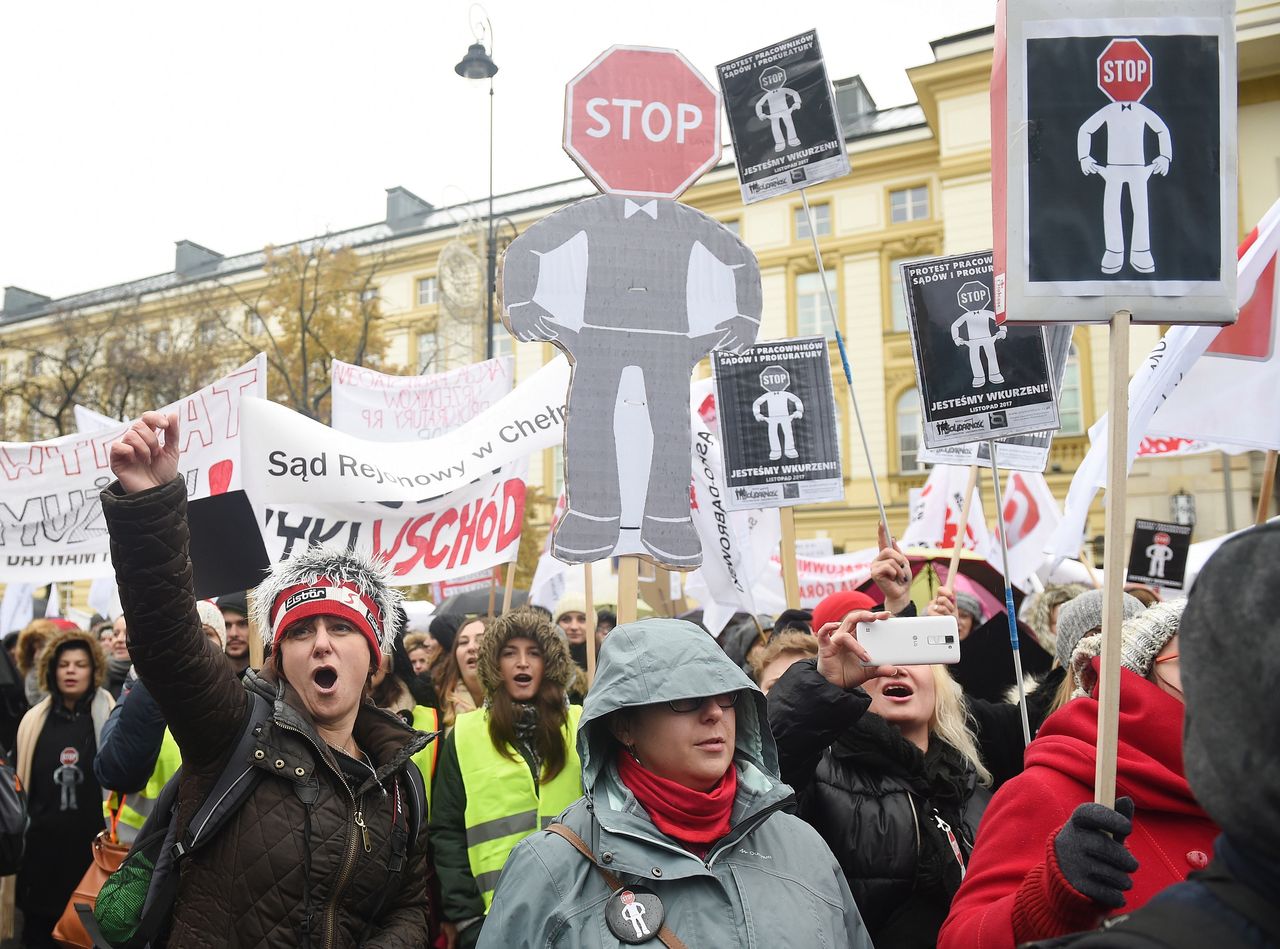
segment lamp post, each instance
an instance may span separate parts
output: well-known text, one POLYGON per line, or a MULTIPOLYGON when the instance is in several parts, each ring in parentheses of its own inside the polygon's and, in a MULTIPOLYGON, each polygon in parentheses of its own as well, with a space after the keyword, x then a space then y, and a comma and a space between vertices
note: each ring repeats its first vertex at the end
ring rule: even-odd
POLYGON ((463 58, 454 68, 459 76, 472 80, 489 80, 489 188, 487 226, 487 275, 486 340, 485 359, 493 358, 494 346, 493 332, 496 285, 496 237, 495 232, 493 175, 494 161, 494 136, 493 132, 494 100, 493 78, 499 69, 491 57, 493 46, 493 32, 491 24, 483 9, 475 5, 472 9, 474 14, 478 9, 483 21, 482 25, 473 17, 472 26, 475 42, 471 44, 463 58), (483 36, 489 39, 488 51, 482 41, 483 36))

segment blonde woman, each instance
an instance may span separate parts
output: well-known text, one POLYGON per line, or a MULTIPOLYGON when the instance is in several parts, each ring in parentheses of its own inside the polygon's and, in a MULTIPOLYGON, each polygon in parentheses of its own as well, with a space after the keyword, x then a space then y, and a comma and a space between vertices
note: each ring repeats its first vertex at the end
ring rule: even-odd
MULTIPOLYGON (((991 780, 968 726, 962 692, 943 666, 863 667, 860 661, 869 657, 853 635, 857 623, 890 620, 893 614, 855 609, 817 628, 818 658, 796 662, 783 674, 768 695, 769 721, 778 746, 782 779, 797 790, 798 815, 813 825, 837 857, 875 945, 931 948, 962 878, 991 780)), ((825 613, 820 603, 814 617, 825 613)))

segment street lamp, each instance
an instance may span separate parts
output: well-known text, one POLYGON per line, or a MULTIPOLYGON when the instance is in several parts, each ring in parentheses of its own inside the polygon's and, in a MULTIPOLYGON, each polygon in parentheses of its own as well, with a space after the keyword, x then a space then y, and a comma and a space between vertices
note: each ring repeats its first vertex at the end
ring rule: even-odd
POLYGON ((1181 487, 1178 492, 1170 496, 1170 503, 1171 515, 1174 523, 1184 526, 1194 526, 1196 522, 1196 509, 1195 496, 1188 493, 1181 487))
POLYGON ((487 14, 480 5, 472 5, 472 31, 476 41, 470 45, 464 57, 454 68, 457 75, 470 80, 489 80, 489 187, 487 233, 487 259, 486 360, 493 357, 494 345, 493 332, 496 285, 496 252, 493 174, 494 163, 493 104, 494 89, 492 79, 499 69, 491 57, 493 46, 493 30, 487 14), (490 45, 487 50, 482 40, 486 36, 490 45), (477 12, 482 22, 477 21, 477 12))

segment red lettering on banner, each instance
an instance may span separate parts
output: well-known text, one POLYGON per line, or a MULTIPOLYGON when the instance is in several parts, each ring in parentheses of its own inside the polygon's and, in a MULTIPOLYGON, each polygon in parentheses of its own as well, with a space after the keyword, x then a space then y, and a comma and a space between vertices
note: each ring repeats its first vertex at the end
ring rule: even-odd
POLYGON ((9 481, 15 480, 24 470, 35 476, 42 474, 45 455, 44 451, 41 447, 33 445, 27 448, 25 460, 21 457, 21 453, 16 451, 11 453, 10 449, 0 449, 0 469, 9 481))
POLYGON ((525 482, 518 479, 508 479, 503 486, 502 516, 499 523, 499 529, 495 553, 504 550, 513 542, 517 542, 521 534, 526 492, 525 482))
POLYGON ((251 364, 245 368, 232 374, 210 387, 210 396, 225 398, 227 409, 226 413, 227 423, 226 438, 234 438, 238 436, 240 418, 239 405, 248 390, 256 386, 258 382, 257 364, 251 364))
POLYGON ((450 554, 451 546, 442 546, 438 543, 441 531, 447 526, 458 521, 458 512, 454 509, 448 509, 439 515, 430 536, 428 553, 423 557, 423 566, 432 569, 440 566, 450 554))
POLYGON ((451 570, 456 566, 460 558, 465 565, 470 559, 472 548, 475 542, 475 534, 481 506, 484 502, 479 500, 471 504, 465 505, 459 510, 458 519, 458 532, 453 544, 448 565, 451 570))

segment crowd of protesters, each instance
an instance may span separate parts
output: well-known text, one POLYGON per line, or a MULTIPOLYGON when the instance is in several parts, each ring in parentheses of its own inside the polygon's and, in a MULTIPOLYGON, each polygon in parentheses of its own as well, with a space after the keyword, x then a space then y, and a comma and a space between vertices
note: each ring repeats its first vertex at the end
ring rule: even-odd
POLYGON ((1094 804, 1103 591, 1054 585, 1030 595, 1020 609, 1030 745, 1025 745, 1004 617, 963 576, 922 596, 908 559, 885 534, 867 586, 773 618, 740 615, 714 637, 692 617, 627 623, 569 593, 549 611, 525 607, 497 617, 440 614, 413 630, 378 563, 317 547, 276 565, 257 590, 198 602, 192 589, 185 484, 177 475, 176 420, 149 413, 111 452, 116 482, 103 493, 122 612, 82 630, 66 620, 37 620, 7 639, 1 735, 30 816, 21 868, 0 885, 0 924, 16 946, 60 946, 54 935, 104 829, 129 846, 160 816, 186 844, 209 796, 243 780, 234 811, 182 866, 156 946, 585 947, 643 944, 686 946, 1011 947, 1022 945, 1280 946, 1274 895, 1279 879, 1276 654, 1263 640, 1279 607, 1280 526, 1256 528, 1226 543, 1203 569, 1189 598, 1162 602, 1123 596, 1116 806, 1094 804), (954 617, 963 660, 955 665, 873 665, 856 629, 919 615, 954 617), (250 635, 263 637, 263 667, 250 663, 250 635), (598 649, 594 683, 586 680, 588 637, 598 649))

